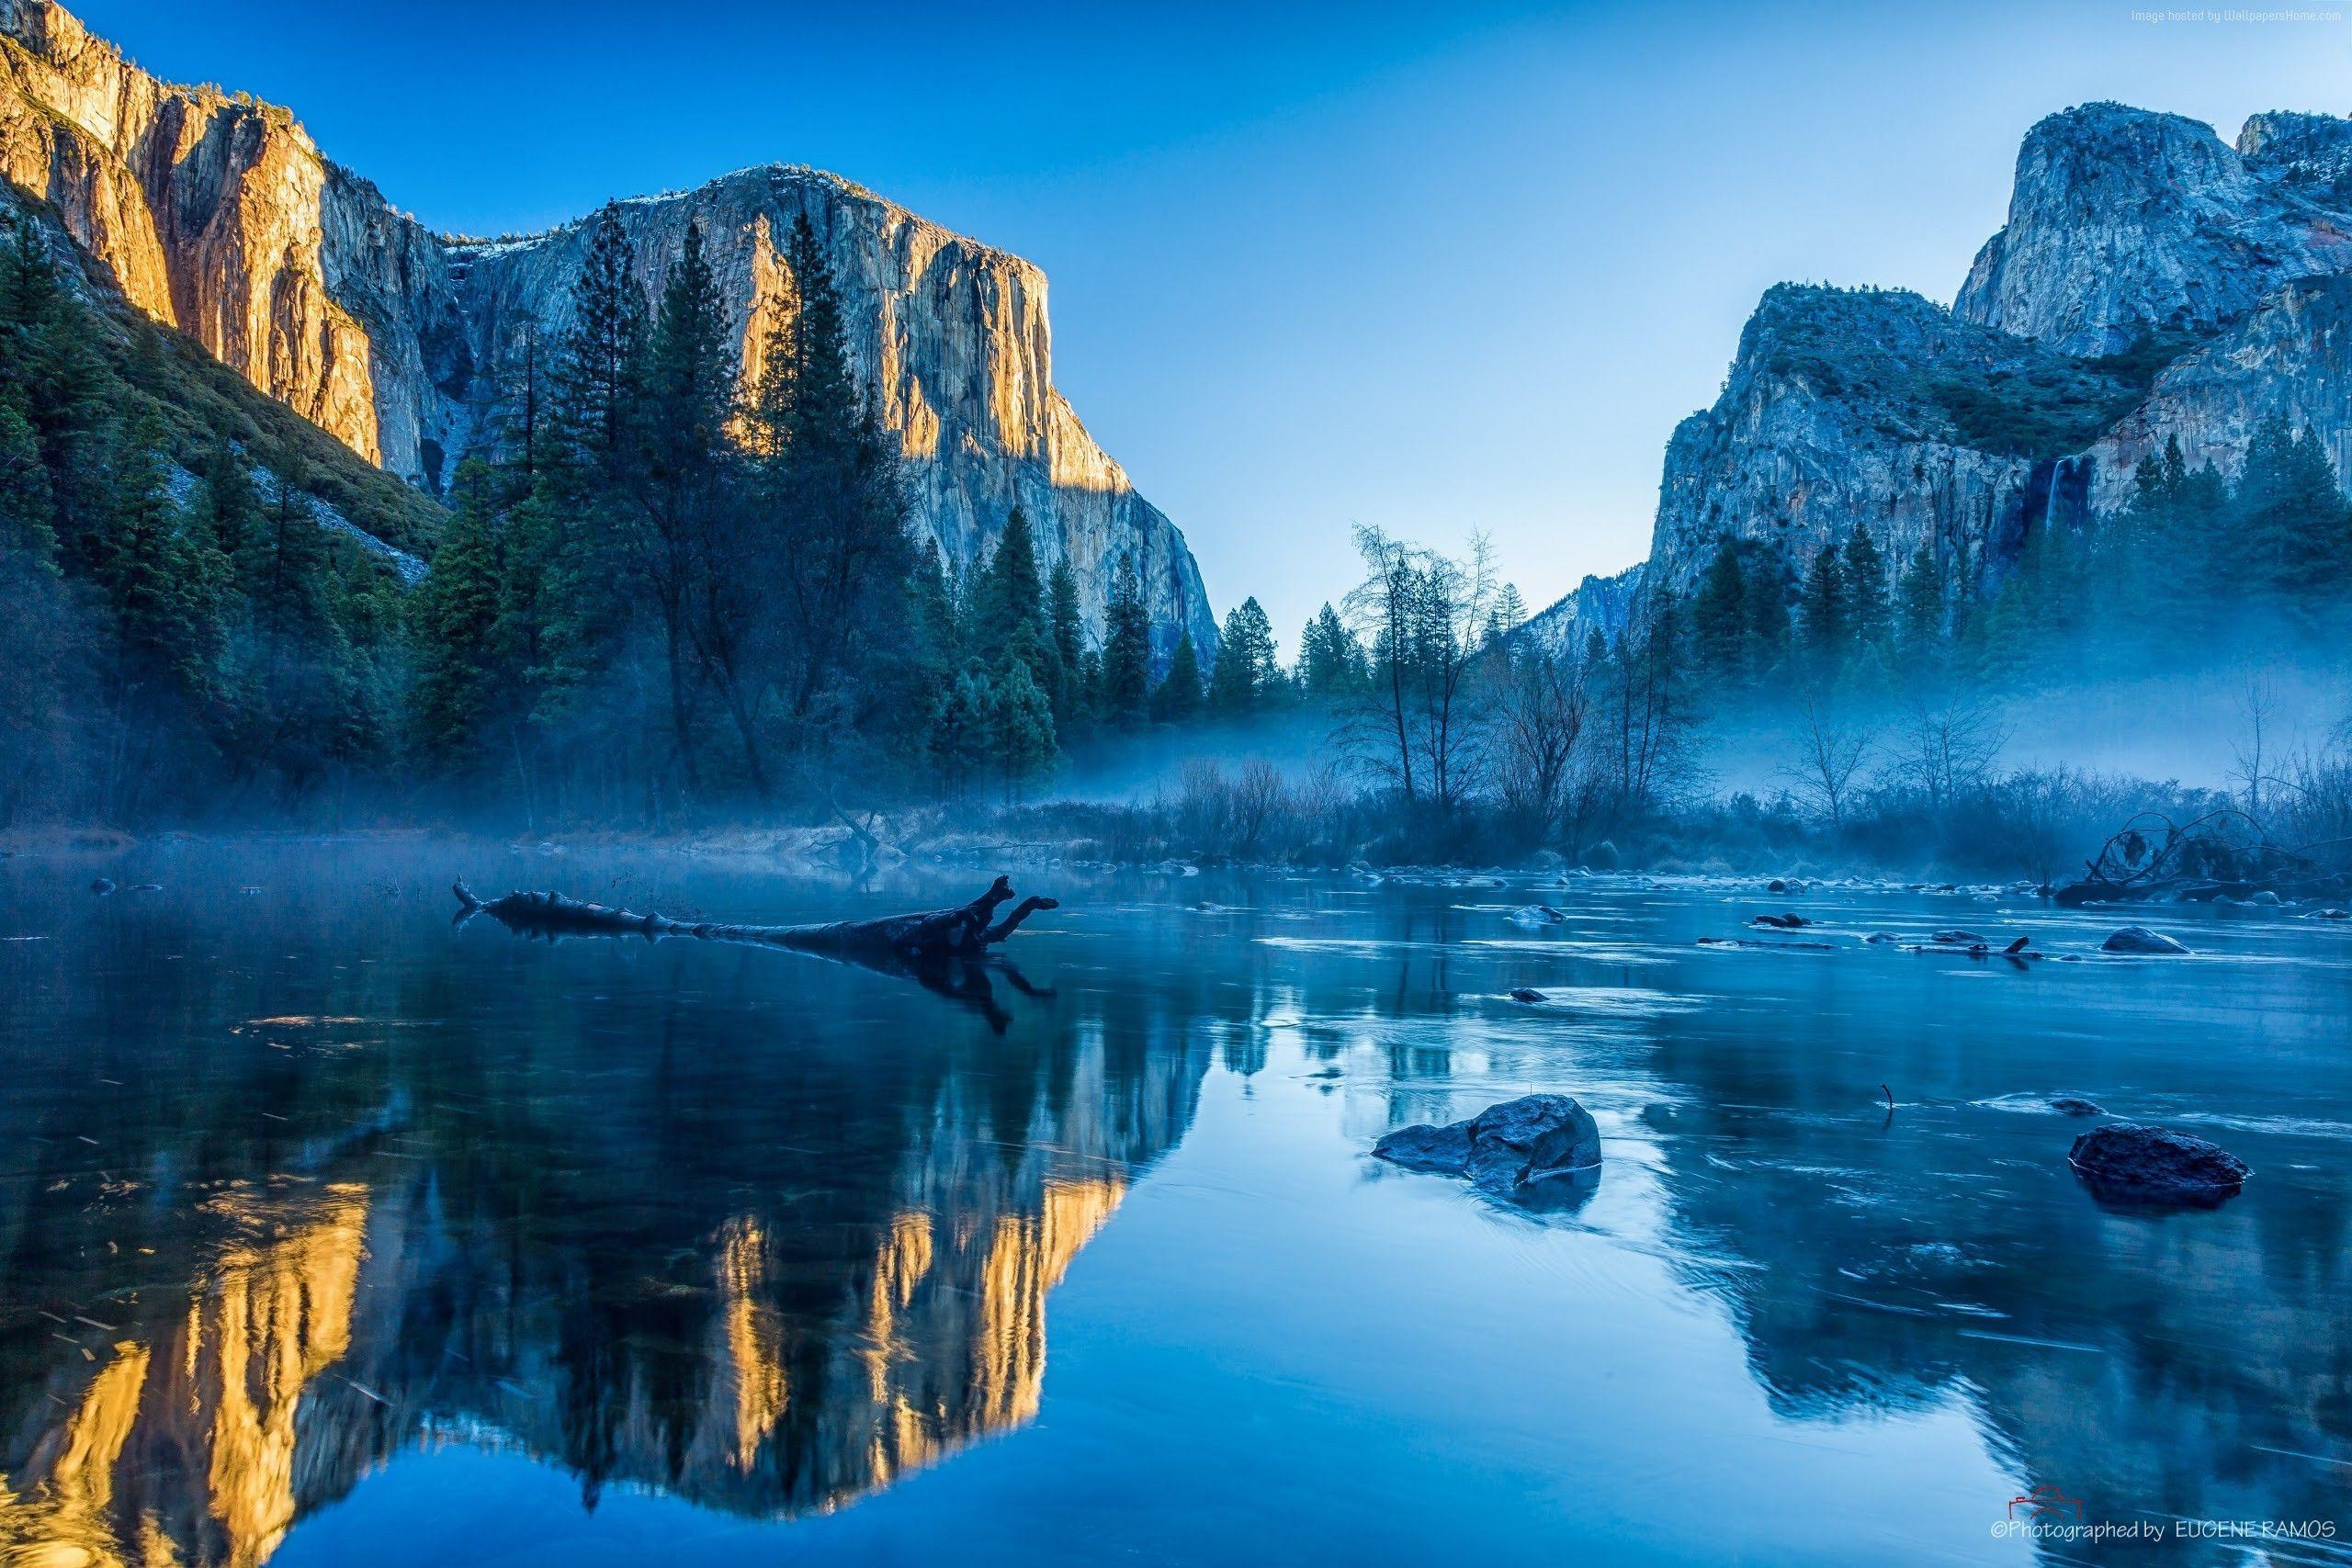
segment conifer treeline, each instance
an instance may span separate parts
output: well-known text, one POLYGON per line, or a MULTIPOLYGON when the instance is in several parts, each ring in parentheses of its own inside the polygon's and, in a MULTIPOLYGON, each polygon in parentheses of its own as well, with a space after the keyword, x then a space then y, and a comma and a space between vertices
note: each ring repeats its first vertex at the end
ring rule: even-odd
POLYGON ((1185 637, 1159 661, 1135 560, 1114 561, 1100 632, 1086 625, 1076 575, 1015 508, 993 552, 967 571, 942 558, 914 525, 899 450, 856 377, 825 248, 804 217, 786 250, 791 294, 751 354, 748 392, 698 229, 652 296, 616 207, 596 216, 564 333, 518 341, 479 446, 457 468, 428 575, 413 592, 351 539, 318 526, 311 497, 326 495, 368 530, 423 550, 428 537, 402 502, 183 339, 76 298, 29 224, 0 247, 0 827, 33 812, 130 824, 209 807, 268 812, 337 799, 361 781, 398 809, 420 785, 535 821, 661 824, 680 813, 820 807, 837 784, 875 800, 1012 800, 1042 785, 1060 755, 1100 736, 1286 714, 1341 715, 1363 768, 1443 815, 1476 795, 1537 824, 1645 809, 1675 777, 1701 706, 1792 691, 1866 696, 1928 678, 1995 689, 2245 655, 2249 624, 2276 644, 2340 636, 2352 587, 2352 514, 2319 443, 2279 423, 2260 430, 2234 485, 2170 449, 2141 465, 2131 505, 2093 529, 2035 516, 2001 558, 1958 567, 1929 544, 1901 561, 1865 526, 1832 542, 1793 576, 1781 552, 1725 538, 1688 595, 1647 594, 1622 636, 1531 658, 1522 606, 1487 566, 1366 536, 1367 583, 1307 622, 1288 668, 1254 598, 1227 615, 1213 667, 1185 637))
POLYGON ((1148 610, 1132 558, 1114 564, 1099 638, 1087 627, 1070 561, 1045 566, 1030 517, 1016 505, 990 555, 967 572, 940 556, 913 525, 899 451, 853 371, 836 283, 808 219, 796 220, 785 258, 793 293, 752 357, 753 388, 740 400, 718 290, 693 228, 649 316, 627 230, 610 207, 592 220, 587 258, 560 343, 521 343, 486 451, 459 467, 446 537, 415 606, 417 660, 412 732, 422 766, 468 785, 506 778, 539 817, 663 820, 682 807, 821 803, 841 782, 886 798, 1017 798, 1069 746, 1093 733, 1259 710, 1283 686, 1270 626, 1253 600, 1227 617, 1229 655, 1211 676, 1186 636, 1156 671, 1148 610))
MULTIPOLYGON (((232 373, 142 320, 110 318, 66 288, 62 263, 28 220, 0 240, 0 829, 35 816, 132 823, 154 813, 243 804, 271 810, 389 764, 397 750, 403 662, 401 586, 384 563, 317 523, 305 490, 328 479, 306 462, 323 437, 236 386, 232 373)), ((390 537, 403 537, 404 507, 366 481, 337 480, 336 500, 390 537)))

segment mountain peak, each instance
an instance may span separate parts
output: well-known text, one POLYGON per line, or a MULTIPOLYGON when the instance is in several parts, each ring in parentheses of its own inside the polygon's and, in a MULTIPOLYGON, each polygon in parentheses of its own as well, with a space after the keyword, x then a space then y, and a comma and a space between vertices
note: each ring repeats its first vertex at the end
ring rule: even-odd
POLYGON ((2352 209, 2352 119, 2321 114, 2275 111, 2251 116, 2241 128, 2235 148, 2249 170, 2261 177, 2276 181, 2315 203, 2340 210, 2352 209))
MULTIPOLYGON (((1984 246, 1956 299, 1955 311, 1965 320, 2034 338, 2069 353, 2094 355, 2121 352, 2151 332, 2206 333, 2243 317, 2261 297, 2290 278, 2352 267, 2352 233, 2286 181, 2266 178, 2207 124, 2187 118, 2102 101, 2046 117, 2027 133, 2020 149, 2007 227, 1984 246)), ((2286 128, 2254 133, 2256 147, 2286 128)))

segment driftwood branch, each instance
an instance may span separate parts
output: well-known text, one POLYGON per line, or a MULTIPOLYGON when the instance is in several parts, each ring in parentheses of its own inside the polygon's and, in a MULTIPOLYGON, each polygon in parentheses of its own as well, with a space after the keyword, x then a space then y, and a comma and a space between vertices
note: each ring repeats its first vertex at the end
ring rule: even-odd
POLYGON ((692 937, 697 940, 788 949, 914 981, 936 994, 979 1013, 1001 1033, 1012 1021, 997 1001, 989 975, 1000 972, 1023 996, 1050 998, 989 950, 1002 943, 1033 914, 1059 907, 1054 898, 1033 896, 1023 899, 1005 918, 991 920, 995 911, 1014 896, 1008 878, 1000 875, 984 894, 961 907, 866 919, 776 926, 679 919, 567 898, 554 892, 514 892, 493 899, 480 898, 461 880, 453 884, 460 924, 480 913, 526 936, 692 937))
POLYGON ((961 907, 864 919, 791 925, 757 925, 681 919, 567 898, 556 892, 512 892, 492 900, 477 897, 461 879, 452 885, 462 919, 482 913, 514 930, 541 935, 587 934, 692 937, 700 940, 765 945, 834 955, 887 954, 910 962, 978 956, 987 948, 1002 942, 1035 912, 1058 908, 1057 899, 1031 896, 1002 919, 990 922, 996 909, 1014 896, 1008 877, 1000 874, 985 893, 961 907))

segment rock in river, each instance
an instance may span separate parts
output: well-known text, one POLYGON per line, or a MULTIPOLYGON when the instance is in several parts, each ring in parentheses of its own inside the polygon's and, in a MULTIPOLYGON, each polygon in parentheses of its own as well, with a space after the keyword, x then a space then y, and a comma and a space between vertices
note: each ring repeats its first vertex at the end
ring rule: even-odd
POLYGON ((2049 1100, 2050 1108, 2064 1115, 2075 1117, 2088 1117, 2107 1114, 2104 1108, 2090 1100, 2079 1097, 2061 1096, 2049 1100))
POLYGON ((1398 1129, 1378 1140, 1374 1156, 1415 1169, 1465 1176, 1483 1190, 1505 1195, 1548 1175, 1598 1166, 1600 1158, 1599 1134, 1592 1117, 1570 1096, 1539 1093, 1492 1106, 1472 1119, 1445 1125, 1417 1124, 1398 1129))
POLYGON ((2094 1129, 2076 1137, 2068 1156, 2069 1163, 2098 1198, 2122 1203, 2213 1206, 2237 1192, 2251 1171, 2244 1162, 2209 1141, 2159 1128, 2120 1122, 2094 1129))
POLYGON ((2165 955, 2185 955, 2192 951, 2175 939, 2139 926, 2129 926, 2118 930, 2108 937, 2102 944, 2102 951, 2118 953, 2165 955))

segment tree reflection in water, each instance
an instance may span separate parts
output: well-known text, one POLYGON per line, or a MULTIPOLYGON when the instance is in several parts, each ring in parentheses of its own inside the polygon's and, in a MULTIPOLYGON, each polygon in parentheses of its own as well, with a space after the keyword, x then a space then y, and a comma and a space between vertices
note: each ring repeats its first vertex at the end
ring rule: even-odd
POLYGON ((40 1157, 4 1189, 10 1305, 0 1337, 0 1556, 51 1562, 260 1563, 295 1523, 404 1448, 455 1438, 566 1465, 591 1503, 608 1483, 650 1485, 712 1507, 771 1517, 831 1507, 1037 1414, 1046 1358, 1046 1299, 1146 1166, 1182 1136, 1208 1057, 1184 1042, 1182 997, 1159 994, 1065 1008, 1035 987, 1018 1019, 993 1006, 985 974, 920 990, 824 961, 672 944, 616 977, 604 953, 566 953, 564 971, 469 940, 425 943, 334 907, 399 963, 262 976, 290 929, 244 932, 218 966, 156 965, 144 990, 113 991, 102 971, 220 943, 197 919, 137 932, 88 931, 98 964, 60 966, 40 997, 54 1039, 83 1033, 125 1099, 94 1109, 84 1067, 26 1100, 7 1129, 40 1157), (167 1080, 180 1040, 213 1043, 182 1093, 167 1080), (285 1010, 289 978, 312 1010, 285 1010))
MULTIPOLYGON (((0 1545, 12 1561, 259 1563, 304 1517, 403 1450, 453 1439, 564 1467, 588 1499, 624 1484, 759 1518, 832 1507, 1039 1412, 1049 1293, 1147 1168, 1186 1136, 1212 1060, 1236 1075, 1289 1072, 1336 1115, 1265 1123, 1319 1159, 1354 1160, 1385 1126, 1456 1117, 1532 1088, 1576 1092, 1602 1119, 1606 1173, 1554 1205, 1441 1205, 1437 1224, 1532 1227, 1532 1247, 1603 1246, 1662 1257, 1663 1311, 1715 1303, 1773 1413, 1799 1428, 1962 1410, 2007 1471, 2084 1499, 2090 1517, 2338 1518, 2342 1457, 2352 1453, 2352 1237, 2326 1021, 2347 1011, 2346 971, 2272 963, 2229 972, 2229 1005, 2265 1021, 2262 1050, 2214 1050, 2215 998, 2186 971, 1936 967, 1902 954, 1699 953, 1723 901, 1596 892, 1558 933, 1526 939, 1455 892, 1237 884, 1197 909, 1152 896, 1072 908, 1028 958, 1047 987, 989 1008, 842 964, 695 943, 531 945, 444 929, 439 881, 311 874, 261 907, 198 897, 83 909, 8 959, 11 1091, 0 1107, 0 1545), (2071 1124, 2033 1096, 2122 1086, 2140 1114, 2265 1111, 2226 1134, 2260 1175, 2219 1212, 2160 1217, 2102 1209, 2064 1170, 2071 1124), (1538 1010, 1499 1000, 1532 981, 1555 1000, 1538 1010)), ((643 907, 687 908, 695 886, 619 889, 643 907)), ((1497 1279, 1464 1281, 1476 1333, 1497 1279)), ((1405 1247, 1377 1235, 1374 1289, 1405 1247)), ((1530 1373, 1574 1398, 1576 1367, 1530 1373)), ((712 897, 775 897, 719 881, 712 897)))

